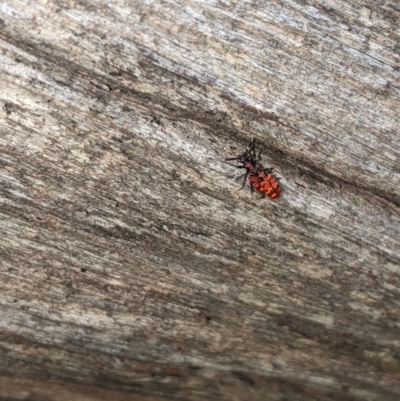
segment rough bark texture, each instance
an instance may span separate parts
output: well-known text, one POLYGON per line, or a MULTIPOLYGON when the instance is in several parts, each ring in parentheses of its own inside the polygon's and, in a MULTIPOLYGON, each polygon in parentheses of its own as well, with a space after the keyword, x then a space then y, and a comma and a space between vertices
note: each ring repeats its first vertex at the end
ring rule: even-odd
POLYGON ((165 400, 381 401, 400 399, 400 149, 399 130, 400 90, 400 6, 396 0, 274 0, 268 1, 144 0, 4 0, 0 5, 0 202, 0 400, 165 400), (223 161, 242 152, 253 136, 263 150, 265 166, 273 167, 282 178, 283 196, 277 203, 243 190, 235 179, 241 172, 223 161))

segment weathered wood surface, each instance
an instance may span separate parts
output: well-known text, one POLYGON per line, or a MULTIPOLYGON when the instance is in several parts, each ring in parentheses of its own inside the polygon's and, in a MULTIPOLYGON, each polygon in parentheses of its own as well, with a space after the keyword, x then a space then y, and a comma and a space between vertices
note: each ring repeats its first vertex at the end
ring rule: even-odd
POLYGON ((0 3, 0 168, 0 264, 0 399, 25 400, 341 400, 398 400, 400 396, 400 141, 399 137, 400 83, 400 8, 397 1, 339 0, 231 1, 24 0, 5 0, 0 3), (275 167, 285 192, 277 203, 240 190, 235 178, 240 172, 222 161, 241 152, 254 135, 263 149, 265 165, 275 167))

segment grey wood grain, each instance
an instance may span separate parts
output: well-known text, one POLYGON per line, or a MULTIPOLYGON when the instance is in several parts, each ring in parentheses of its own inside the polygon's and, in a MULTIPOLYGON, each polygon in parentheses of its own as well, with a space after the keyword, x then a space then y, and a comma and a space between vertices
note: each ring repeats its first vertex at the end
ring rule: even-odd
POLYGON ((289 0, 285 1, 152 1, 4 0, 0 6, 0 399, 9 400, 292 400, 398 400, 400 395, 400 207, 399 70, 400 6, 394 1, 289 0), (263 163, 282 177, 283 196, 276 202, 253 195, 235 179, 242 172, 223 161, 241 153, 254 136, 263 154, 263 163))

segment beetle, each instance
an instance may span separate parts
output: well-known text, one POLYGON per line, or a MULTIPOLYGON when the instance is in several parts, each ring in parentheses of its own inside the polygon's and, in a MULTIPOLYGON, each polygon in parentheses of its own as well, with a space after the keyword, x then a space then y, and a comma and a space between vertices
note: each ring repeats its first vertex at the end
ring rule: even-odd
POLYGON ((250 183, 250 188, 253 193, 255 190, 261 194, 263 198, 268 197, 274 200, 279 198, 281 194, 281 187, 279 183, 279 178, 274 177, 272 168, 264 168, 260 162, 261 160, 261 151, 257 154, 255 148, 255 139, 253 138, 244 153, 238 157, 225 159, 227 161, 238 160, 242 165, 235 167, 240 168, 245 168, 246 172, 244 175, 244 180, 241 189, 245 186, 247 179, 250 183))

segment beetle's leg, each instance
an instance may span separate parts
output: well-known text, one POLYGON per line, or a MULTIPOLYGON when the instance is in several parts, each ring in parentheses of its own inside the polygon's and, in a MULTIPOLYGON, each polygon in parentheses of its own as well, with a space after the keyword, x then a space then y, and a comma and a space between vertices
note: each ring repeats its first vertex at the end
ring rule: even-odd
POLYGON ((250 151, 254 149, 255 147, 255 139, 253 138, 251 142, 249 144, 247 148, 247 151, 250 151))
POLYGON ((253 139, 249 144, 243 154, 237 157, 233 158, 229 158, 225 159, 225 161, 238 160, 247 158, 250 153, 252 159, 254 151, 255 143, 254 137, 253 139))
POLYGON ((252 148, 251 157, 251 159, 256 165, 258 161, 258 158, 256 152, 255 147, 252 148))
POLYGON ((246 183, 249 173, 249 171, 247 171, 244 177, 243 184, 241 188, 239 189, 243 189, 246 183))
POLYGON ((257 155, 255 147, 252 149, 252 153, 251 157, 254 163, 257 164, 260 162, 261 158, 261 149, 258 153, 258 155, 257 155))
POLYGON ((252 154, 253 150, 254 152, 255 142, 254 137, 247 147, 243 155, 245 158, 248 154, 252 154))
POLYGON ((244 178, 246 174, 243 174, 235 178, 235 181, 240 181, 240 180, 244 179, 244 178))

